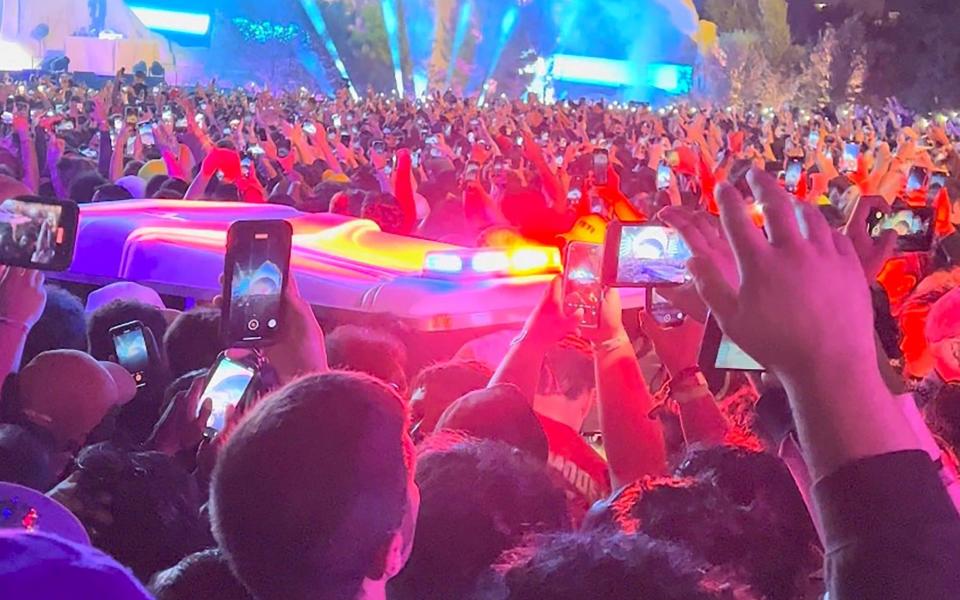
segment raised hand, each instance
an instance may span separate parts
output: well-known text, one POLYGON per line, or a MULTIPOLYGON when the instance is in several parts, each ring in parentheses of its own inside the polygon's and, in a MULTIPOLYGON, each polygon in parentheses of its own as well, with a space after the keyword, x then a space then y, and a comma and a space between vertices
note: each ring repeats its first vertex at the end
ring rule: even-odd
POLYGON ((46 291, 43 286, 45 277, 42 272, 28 268, 2 266, 0 270, 0 318, 10 323, 30 328, 38 321, 45 307, 46 297, 46 291))
POLYGON ((850 240, 859 258, 868 281, 874 281, 885 263, 892 256, 897 237, 896 230, 885 230, 876 240, 869 235, 867 222, 870 215, 877 212, 889 215, 890 209, 889 205, 883 197, 875 195, 871 196, 860 196, 843 231, 850 240))
POLYGON ((816 205, 801 204, 802 218, 806 226, 806 235, 802 234, 792 199, 770 176, 754 169, 748 176, 752 191, 763 209, 768 240, 752 220, 747 204, 734 188, 723 184, 719 197, 722 224, 735 257, 741 283, 739 287, 731 283, 725 257, 719 253, 695 253, 689 264, 701 295, 725 332, 749 354, 776 373, 795 376, 808 372, 814 364, 854 374, 864 363, 875 369, 875 347, 873 341, 873 311, 866 278, 851 239, 831 230, 816 205))

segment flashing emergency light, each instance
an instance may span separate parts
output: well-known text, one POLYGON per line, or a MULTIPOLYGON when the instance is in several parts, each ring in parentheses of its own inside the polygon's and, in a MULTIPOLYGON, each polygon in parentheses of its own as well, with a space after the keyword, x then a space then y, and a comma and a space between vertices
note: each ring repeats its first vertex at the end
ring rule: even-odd
POLYGON ((441 278, 502 277, 559 273, 561 268, 561 261, 558 249, 550 247, 525 246, 509 249, 490 249, 430 252, 426 254, 423 267, 423 275, 441 278))

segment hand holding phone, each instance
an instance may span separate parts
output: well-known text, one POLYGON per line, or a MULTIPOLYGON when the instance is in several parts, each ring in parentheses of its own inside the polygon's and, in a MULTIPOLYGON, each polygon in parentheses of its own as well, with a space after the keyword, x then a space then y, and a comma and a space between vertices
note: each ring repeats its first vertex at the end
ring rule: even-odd
POLYGON ((594 183, 599 186, 605 186, 608 182, 609 155, 607 150, 603 149, 595 149, 593 153, 593 171, 594 183))
POLYGON ((563 295, 565 312, 571 313, 582 311, 578 324, 584 327, 595 328, 599 326, 601 304, 603 295, 603 287, 601 279, 603 260, 603 245, 572 241, 566 247, 563 278, 563 295))
POLYGON ((283 293, 288 281, 292 238, 292 228, 288 222, 280 220, 240 221, 233 223, 228 231, 225 259, 222 310, 222 325, 225 341, 229 344, 243 346, 261 346, 268 345, 275 341, 283 326, 283 293))
POLYGON ((205 424, 206 434, 210 436, 222 432, 227 423, 228 411, 236 408, 253 387, 259 371, 256 363, 248 358, 239 357, 228 351, 222 352, 210 370, 198 403, 196 417, 201 414, 205 402, 209 401, 211 408, 210 414, 205 424))
POLYGON ((901 252, 928 252, 932 246, 934 214, 932 208, 922 207, 920 208, 909 208, 894 211, 888 215, 878 210, 872 213, 868 220, 868 230, 871 237, 877 238, 886 230, 893 230, 897 232, 896 249, 901 252))
POLYGON ((789 159, 787 165, 785 173, 785 187, 788 192, 795 193, 798 188, 798 184, 803 171, 803 159, 794 157, 789 159))

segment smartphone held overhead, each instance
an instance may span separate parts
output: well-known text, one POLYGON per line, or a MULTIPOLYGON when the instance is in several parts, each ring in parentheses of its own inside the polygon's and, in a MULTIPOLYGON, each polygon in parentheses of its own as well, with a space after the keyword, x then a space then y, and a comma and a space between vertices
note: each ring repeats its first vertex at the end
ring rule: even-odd
POLYGON ((566 247, 563 278, 563 295, 565 308, 568 313, 582 312, 578 323, 584 327, 595 328, 599 326, 600 310, 603 294, 603 286, 601 278, 603 250, 603 245, 583 242, 570 242, 566 247))
POLYGON ((227 343, 238 346, 259 346, 268 345, 274 341, 282 328, 282 296, 288 280, 292 237, 292 228, 288 222, 281 220, 239 221, 232 224, 228 232, 225 258, 222 312, 222 323, 223 335, 227 343))
POLYGON ((25 267, 48 271, 63 271, 69 268, 73 258, 79 218, 79 211, 77 203, 23 196, 0 201, 0 264, 25 267))
POLYGON ((603 283, 613 287, 663 287, 680 285, 692 279, 686 264, 693 254, 677 231, 666 226, 644 223, 631 223, 613 222, 608 227, 603 258, 603 283))
POLYGON ((151 330, 147 328, 139 321, 132 321, 111 328, 109 332, 113 340, 116 362, 125 368, 133 377, 137 387, 146 387, 149 383, 151 367, 155 364, 159 353, 156 342, 151 330))
POLYGON ((211 368, 198 404, 198 415, 205 401, 209 400, 211 405, 211 412, 205 425, 206 432, 209 436, 220 432, 225 428, 228 407, 237 407, 255 382, 258 371, 257 363, 249 356, 237 356, 235 351, 228 351, 221 354, 211 368))

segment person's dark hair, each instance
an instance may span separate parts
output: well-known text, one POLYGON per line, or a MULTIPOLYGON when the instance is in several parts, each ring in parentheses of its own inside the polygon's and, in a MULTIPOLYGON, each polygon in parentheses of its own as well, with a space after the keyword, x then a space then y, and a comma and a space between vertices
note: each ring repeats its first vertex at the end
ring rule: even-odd
POLYGON ((947 383, 939 391, 933 399, 925 408, 925 416, 932 429, 949 447, 955 454, 960 453, 960 384, 954 383, 947 383))
POLYGON ((362 190, 350 188, 342 190, 339 194, 335 194, 331 199, 329 207, 332 213, 350 216, 359 217, 361 213, 361 209, 367 194, 362 190))
POLYGON ((411 422, 418 425, 419 433, 426 434, 432 432, 440 416, 455 400, 472 391, 486 387, 493 373, 483 362, 469 360, 451 360, 426 367, 416 376, 410 388, 411 394, 410 402, 411 422))
POLYGON ((124 167, 123 176, 136 176, 144 165, 143 161, 133 159, 126 162, 124 167))
POLYGON ((412 554, 405 568, 389 582, 389 595, 393 600, 462 598, 475 584, 477 578, 506 550, 520 543, 526 535, 566 530, 570 525, 564 492, 555 486, 546 466, 519 450, 499 441, 451 438, 452 444, 443 444, 444 435, 432 437, 427 448, 417 456, 416 480, 422 496, 412 554))
MULTIPOLYGON (((737 462, 739 450, 694 458, 684 463, 681 473, 698 473, 696 478, 650 480, 627 485, 609 502, 609 523, 626 532, 641 531, 653 537, 681 544, 711 564, 728 570, 770 600, 786 600, 795 598, 809 575, 817 567, 816 536, 804 507, 799 511, 782 509, 793 502, 778 498, 782 484, 764 481, 763 476, 775 473, 772 477, 776 482, 781 476, 757 454, 756 463, 764 463, 762 468, 756 467, 752 457, 744 459, 733 469, 728 463, 737 462)), ((604 529, 594 506, 584 527, 604 529)))
POLYGON ((78 457, 77 493, 92 499, 108 494, 110 498, 108 508, 112 521, 109 525, 102 522, 86 522, 87 529, 92 529, 92 540, 95 545, 132 569, 139 579, 145 581, 156 572, 174 565, 184 556, 210 545, 209 533, 200 517, 200 494, 193 476, 171 458, 159 452, 125 452, 105 443, 83 448, 78 457))
MULTIPOLYGON (((64 156, 57 162, 56 167, 62 185, 69 191, 74 181, 79 175, 90 172, 96 173, 96 166, 90 161, 84 158, 69 156, 64 156)), ((90 200, 91 194, 85 201, 90 200)), ((101 183, 105 183, 101 178, 101 183)), ((71 197, 68 192, 68 197, 73 198, 71 197)))
POLYGON ((164 174, 158 174, 151 177, 147 182, 144 193, 149 198, 153 198, 154 196, 170 178, 164 174))
POLYGON ((55 285, 46 284, 47 301, 39 320, 31 327, 25 342, 21 366, 28 364, 34 357, 45 351, 59 349, 87 350, 87 327, 84 307, 79 298, 68 291, 55 285))
POLYGON ((0 482, 7 482, 22 485, 41 492, 47 492, 56 481, 57 476, 51 463, 51 447, 28 429, 14 424, 0 423, 0 482))
POLYGON ((87 334, 90 354, 98 360, 109 360, 114 351, 113 341, 109 331, 112 327, 136 320, 140 321, 151 330, 159 345, 167 330, 167 324, 162 311, 158 308, 135 300, 116 299, 96 309, 88 315, 87 334))
POLYGON ((97 202, 106 201, 127 200, 132 199, 132 196, 126 188, 112 183, 109 183, 98 186, 95 190, 95 195, 97 202))
POLYGON ((108 183, 97 171, 88 171, 77 175, 70 184, 68 190, 68 198, 78 203, 88 203, 92 201, 95 193, 98 188, 108 183))
POLYGON ((158 192, 166 192, 171 194, 175 194, 178 198, 182 198, 186 195, 189 185, 186 181, 178 178, 168 178, 161 186, 158 192))
POLYGON ((405 395, 407 386, 405 371, 406 359, 406 348, 397 337, 380 330, 358 325, 343 325, 333 330, 326 338, 326 347, 328 362, 332 368, 345 369, 370 374, 395 387, 400 393, 405 395))
POLYGON ((302 378, 261 401, 238 427, 221 450, 211 482, 210 504, 213 532, 234 573, 259 600, 344 599, 355 598, 365 577, 380 578, 375 565, 400 527, 406 506, 411 457, 403 442, 406 422, 402 400, 390 387, 369 376, 356 373, 334 372, 302 378))
POLYGON ((221 183, 214 189, 211 199, 217 200, 234 201, 239 201, 239 190, 236 184, 230 183, 221 183))
POLYGON ((209 368, 220 353, 225 348, 220 336, 220 311, 212 308, 198 307, 180 314, 170 325, 163 338, 164 351, 167 356, 171 377, 177 377, 192 370, 209 368))
POLYGON ((253 600, 253 596, 247 591, 231 572, 220 548, 210 548, 187 556, 174 566, 158 573, 152 579, 149 587, 156 600, 253 600))
POLYGON ((377 222, 383 232, 401 234, 406 233, 403 228, 404 216, 397 200, 393 195, 385 193, 370 193, 362 203, 360 217, 377 222))
POLYGON ((605 600, 732 600, 732 593, 708 591, 703 572, 706 566, 678 546, 640 534, 582 532, 557 534, 538 538, 509 556, 501 568, 505 569, 498 591, 485 596, 507 600, 581 600, 585 598, 601 598, 605 600))

